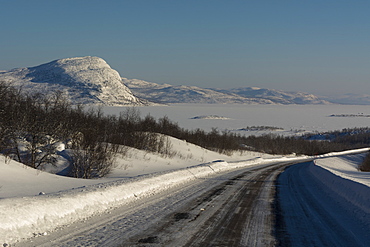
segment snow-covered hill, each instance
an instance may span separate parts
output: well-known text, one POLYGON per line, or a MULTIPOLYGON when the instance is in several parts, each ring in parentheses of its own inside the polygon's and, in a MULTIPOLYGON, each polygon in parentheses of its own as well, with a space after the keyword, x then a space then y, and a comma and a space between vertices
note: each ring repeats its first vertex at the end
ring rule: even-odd
POLYGON ((0 80, 10 82, 16 86, 21 86, 25 92, 39 92, 47 94, 53 91, 61 91, 65 93, 73 103, 92 104, 117 105, 138 105, 145 104, 146 100, 141 100, 132 94, 132 92, 124 85, 118 72, 110 67, 102 58, 88 56, 86 57, 80 57, 61 59, 34 67, 26 68, 19 68, 4 72, 0 72, 0 80))
POLYGON ((215 89, 209 88, 207 89, 194 86, 176 86, 168 84, 160 84, 134 79, 122 78, 125 84, 133 91, 135 95, 153 102, 169 104, 172 103, 194 103, 229 104, 329 104, 329 102, 321 99, 314 95, 302 92, 287 92, 270 89, 263 89, 251 87, 228 89, 215 89))

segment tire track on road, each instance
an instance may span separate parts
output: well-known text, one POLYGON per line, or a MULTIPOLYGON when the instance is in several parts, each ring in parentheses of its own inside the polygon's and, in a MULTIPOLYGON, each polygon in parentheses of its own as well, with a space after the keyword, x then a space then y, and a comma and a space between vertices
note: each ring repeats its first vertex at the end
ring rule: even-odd
POLYGON ((166 217, 162 224, 147 232, 136 236, 126 241, 120 246, 235 246, 274 246, 276 242, 273 235, 274 218, 272 208, 272 204, 275 192, 274 181, 276 177, 288 164, 284 164, 260 168, 245 172, 231 178, 188 203, 178 211, 166 217))

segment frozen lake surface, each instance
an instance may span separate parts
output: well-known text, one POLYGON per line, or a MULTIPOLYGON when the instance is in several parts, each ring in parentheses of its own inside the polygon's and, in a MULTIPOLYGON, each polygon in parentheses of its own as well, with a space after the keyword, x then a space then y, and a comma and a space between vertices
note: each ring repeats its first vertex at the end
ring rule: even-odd
MULTIPOLYGON (((209 132, 213 127, 222 130, 229 130, 233 131, 238 130, 239 133, 248 135, 253 134, 262 134, 267 131, 240 131, 239 129, 255 126, 268 126, 282 128, 272 132, 284 135, 319 131, 320 132, 335 130, 341 130, 345 128, 362 127, 368 127, 370 124, 370 107, 362 105, 237 105, 201 104, 178 104, 168 106, 154 106, 136 107, 140 112, 142 117, 149 114, 157 119, 161 117, 166 116, 173 121, 178 123, 181 127, 189 129, 201 128, 209 132)), ((118 114, 125 109, 122 107, 104 107, 104 112, 108 114, 118 114)))

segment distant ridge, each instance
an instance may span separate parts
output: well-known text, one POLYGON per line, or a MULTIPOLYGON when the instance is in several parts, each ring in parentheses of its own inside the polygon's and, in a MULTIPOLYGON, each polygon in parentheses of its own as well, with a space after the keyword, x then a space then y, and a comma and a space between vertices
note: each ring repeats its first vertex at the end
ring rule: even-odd
POLYGON ((102 59, 97 57, 88 56, 86 57, 80 57, 61 59, 37 66, 28 68, 19 68, 4 72, 0 72, 0 80, 10 82, 15 86, 20 86, 26 92, 34 92, 49 93, 52 91, 62 91, 68 96, 72 103, 91 104, 118 105, 140 105, 147 104, 147 101, 140 99, 133 95, 129 88, 124 85, 118 72, 114 70, 102 59))
POLYGON ((315 95, 303 92, 292 92, 254 87, 244 87, 228 89, 204 88, 193 86, 176 86, 168 84, 161 84, 135 79, 129 79, 121 77, 118 72, 110 67, 102 58, 91 56, 82 57, 68 58, 55 60, 38 66, 25 68, 18 68, 6 71, 0 69, 0 81, 10 82, 15 86, 22 87, 23 92, 39 92, 45 94, 57 91, 62 91, 70 100, 74 104, 95 104, 125 106, 126 105, 148 105, 154 103, 166 104, 185 103, 210 104, 313 104, 317 105, 324 104, 343 104, 370 105, 370 95, 361 95, 347 94, 342 96, 328 97, 319 97, 315 95))
POLYGON ((288 92, 270 89, 263 89, 255 87, 247 87, 228 89, 202 88, 194 86, 175 86, 168 84, 160 84, 134 79, 122 78, 123 82, 131 89, 134 94, 149 101, 163 104, 184 103, 222 104, 330 104, 330 102, 308 93, 300 92, 288 92))

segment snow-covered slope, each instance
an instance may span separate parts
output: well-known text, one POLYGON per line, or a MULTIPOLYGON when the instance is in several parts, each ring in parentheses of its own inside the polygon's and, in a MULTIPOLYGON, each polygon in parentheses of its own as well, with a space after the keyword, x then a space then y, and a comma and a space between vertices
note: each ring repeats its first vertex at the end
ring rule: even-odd
POLYGON ((73 103, 92 104, 119 105, 140 105, 146 102, 141 100, 134 96, 130 90, 124 85, 118 72, 110 67, 102 58, 88 56, 86 57, 80 57, 61 59, 34 67, 26 68, 19 68, 4 72, 0 72, 0 80, 11 82, 16 86, 21 86, 25 92, 39 92, 47 94, 54 91, 60 91, 65 92, 73 103))
POLYGON ((317 96, 311 94, 300 92, 286 92, 269 89, 263 89, 250 87, 230 89, 215 89, 209 88, 207 89, 194 86, 176 86, 168 84, 160 84, 134 79, 122 78, 125 84, 137 95, 150 101, 160 103, 196 103, 229 104, 329 104, 329 102, 318 98, 317 96))

